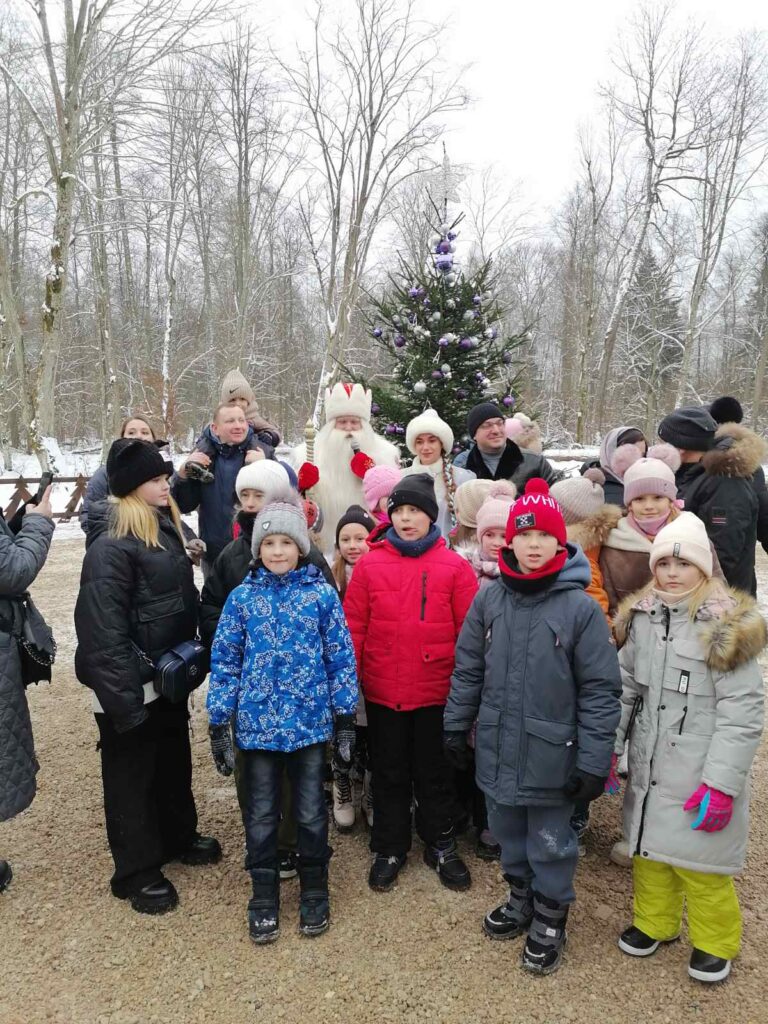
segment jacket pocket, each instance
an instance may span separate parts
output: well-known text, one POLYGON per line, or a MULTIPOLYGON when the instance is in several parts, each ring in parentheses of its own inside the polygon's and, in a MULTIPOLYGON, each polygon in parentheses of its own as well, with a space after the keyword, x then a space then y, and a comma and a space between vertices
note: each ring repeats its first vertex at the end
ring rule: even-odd
POLYGON ((577 751, 576 736, 575 724, 550 721, 526 716, 524 722, 526 737, 525 751, 521 781, 524 787, 532 789, 561 789, 575 768, 577 751))
POLYGON ((494 784, 497 780, 500 757, 500 743, 501 733, 500 729, 501 711, 484 704, 480 704, 475 733, 475 762, 477 783, 494 784))
POLYGON ((662 756, 654 766, 651 784, 656 781, 662 794, 683 805, 701 783, 701 777, 712 737, 685 732, 681 736, 673 731, 662 738, 662 756))
POLYGON ((136 612, 137 618, 140 623, 151 623, 158 619, 185 613, 185 607, 181 593, 172 593, 148 602, 137 607, 136 612))

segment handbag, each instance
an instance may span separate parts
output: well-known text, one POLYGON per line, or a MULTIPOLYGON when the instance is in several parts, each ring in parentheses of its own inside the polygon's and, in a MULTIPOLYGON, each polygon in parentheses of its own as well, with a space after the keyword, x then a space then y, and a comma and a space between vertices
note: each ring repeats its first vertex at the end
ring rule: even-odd
POLYGON ((134 642, 133 647, 145 663, 153 669, 153 683, 155 691, 171 703, 182 703, 203 682, 210 668, 210 651, 199 639, 180 642, 161 656, 155 664, 134 642))
POLYGON ((57 652, 57 645, 50 627, 33 602, 29 594, 25 593, 21 599, 22 620, 21 633, 16 637, 20 656, 22 681, 25 690, 29 685, 45 681, 50 682, 52 677, 52 668, 57 652))

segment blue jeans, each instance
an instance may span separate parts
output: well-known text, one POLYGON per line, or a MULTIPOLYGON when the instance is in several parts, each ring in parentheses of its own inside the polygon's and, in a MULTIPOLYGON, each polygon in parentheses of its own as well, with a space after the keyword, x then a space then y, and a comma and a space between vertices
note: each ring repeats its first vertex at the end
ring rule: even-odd
POLYGON ((242 810, 247 850, 246 869, 276 868, 278 859, 278 829, 280 817, 282 780, 285 771, 291 784, 297 827, 297 851, 303 864, 326 864, 331 852, 328 846, 328 817, 324 793, 326 743, 318 743, 287 753, 263 750, 242 750, 242 783, 244 799, 242 810))

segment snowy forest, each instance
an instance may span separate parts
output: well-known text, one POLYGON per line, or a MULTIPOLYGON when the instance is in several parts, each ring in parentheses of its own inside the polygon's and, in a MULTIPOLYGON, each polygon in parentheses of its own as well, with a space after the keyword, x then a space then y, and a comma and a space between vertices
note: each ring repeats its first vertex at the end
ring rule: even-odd
POLYGON ((320 383, 345 369, 385 381, 391 370, 371 335, 371 311, 401 259, 422 265, 430 253, 430 204, 447 200, 462 217, 455 255, 467 275, 491 257, 505 332, 523 340, 515 350, 518 407, 537 417, 550 444, 589 444, 618 422, 635 422, 651 436, 663 411, 731 392, 742 400, 752 425, 768 427, 768 189, 768 50, 760 33, 714 39, 703 26, 682 24, 671 6, 639 6, 614 46, 611 78, 601 85, 598 111, 573 140, 578 172, 556 207, 543 218, 532 212, 519 188, 489 167, 451 164, 450 131, 473 108, 458 68, 441 60, 441 33, 410 0, 354 0, 344 17, 334 4, 307 9, 309 44, 273 50, 259 23, 259 12, 218 0, 8 0, 0 13, 0 447, 44 453, 45 437, 78 444, 113 438, 126 410, 151 414, 163 434, 181 444, 204 422, 225 370, 238 365, 254 386, 262 413, 295 440, 317 405, 320 383))

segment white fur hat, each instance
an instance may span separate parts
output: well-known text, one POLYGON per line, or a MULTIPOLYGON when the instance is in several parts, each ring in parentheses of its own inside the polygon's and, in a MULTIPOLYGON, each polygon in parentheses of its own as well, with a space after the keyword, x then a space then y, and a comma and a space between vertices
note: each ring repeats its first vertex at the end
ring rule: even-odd
POLYGON ((445 454, 450 454, 452 450, 454 441, 454 435, 450 426, 440 418, 436 410, 429 408, 408 422, 406 429, 406 445, 412 454, 416 454, 414 446, 416 438, 422 434, 431 434, 440 439, 445 454))
POLYGON ((354 416, 366 421, 370 421, 372 398, 371 391, 365 389, 358 383, 353 384, 338 382, 330 389, 325 390, 325 413, 326 423, 342 416, 354 416))
POLYGON ((282 464, 276 461, 264 459, 246 464, 241 468, 236 478, 235 490, 239 500, 243 490, 248 489, 269 493, 277 487, 283 487, 290 483, 288 474, 282 464))

